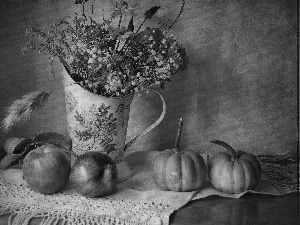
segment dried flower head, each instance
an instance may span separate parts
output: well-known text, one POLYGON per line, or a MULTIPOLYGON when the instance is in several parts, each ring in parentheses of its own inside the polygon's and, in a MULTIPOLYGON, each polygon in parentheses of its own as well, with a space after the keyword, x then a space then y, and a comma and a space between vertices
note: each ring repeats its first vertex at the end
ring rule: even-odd
MULTIPOLYGON (((73 79, 89 91, 108 97, 115 96, 123 96, 131 94, 142 89, 146 89, 155 84, 158 84, 164 87, 165 82, 171 80, 171 76, 181 70, 185 69, 188 63, 188 58, 182 45, 177 42, 173 35, 168 35, 160 28, 148 28, 141 30, 145 21, 152 18, 161 6, 154 6, 145 12, 143 21, 138 28, 134 28, 134 10, 136 6, 130 6, 126 1, 118 0, 110 0, 114 8, 109 19, 104 19, 100 22, 96 22, 91 17, 89 20, 84 16, 75 15, 72 21, 65 19, 60 20, 51 26, 51 29, 46 33, 37 29, 31 29, 27 30, 27 34, 32 38, 38 38, 35 41, 29 40, 23 49, 23 53, 29 50, 37 51, 48 56, 50 61, 50 66, 52 66, 53 58, 57 57, 63 64, 73 79), (131 16, 128 24, 123 24, 122 19, 127 16, 131 16), (117 18, 117 23, 112 22, 117 18)), ((184 0, 176 22, 183 11, 184 0)), ((83 0, 81 4, 85 3, 83 0)))
POLYGON ((41 92, 37 91, 29 94, 24 95, 22 98, 15 101, 13 103, 10 107, 7 108, 6 112, 6 116, 5 118, 2 122, 2 128, 6 131, 10 129, 14 124, 22 120, 26 120, 30 117, 31 113, 41 107, 49 99, 51 92, 49 91, 43 91, 41 92))

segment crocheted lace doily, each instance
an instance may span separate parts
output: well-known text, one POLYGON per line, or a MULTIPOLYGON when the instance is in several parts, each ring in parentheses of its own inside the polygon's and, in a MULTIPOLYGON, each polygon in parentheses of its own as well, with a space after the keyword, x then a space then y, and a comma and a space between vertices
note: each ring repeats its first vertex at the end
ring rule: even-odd
MULTIPOLYGON (((135 171, 135 175, 128 180, 119 184, 117 190, 113 193, 104 197, 98 198, 86 198, 77 194, 68 186, 60 193, 49 195, 43 195, 32 191, 27 187, 26 183, 13 184, 5 180, 2 172, 0 182, 0 215, 9 214, 9 224, 27 224, 33 218, 41 218, 41 224, 57 224, 63 222, 62 224, 114 224, 118 225, 137 224, 169 224, 169 217, 171 213, 183 206, 189 201, 206 197, 210 195, 217 195, 234 198, 238 198, 247 192, 236 195, 225 194, 214 189, 207 181, 200 191, 196 192, 177 192, 163 191, 159 190, 152 180, 151 175, 152 161, 154 157, 155 153, 142 153, 140 152, 128 157, 128 161, 135 171)), ((298 191, 298 164, 290 164, 282 165, 271 163, 262 163, 262 181, 255 190, 248 192, 252 192, 266 194, 281 195, 298 191)))

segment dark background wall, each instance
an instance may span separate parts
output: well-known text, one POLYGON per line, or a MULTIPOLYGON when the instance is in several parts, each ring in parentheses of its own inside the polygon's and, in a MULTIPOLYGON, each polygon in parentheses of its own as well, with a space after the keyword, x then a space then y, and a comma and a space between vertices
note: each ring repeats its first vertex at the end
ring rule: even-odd
MULTIPOLYGON (((275 154, 289 151, 296 155, 298 138, 297 117, 297 53, 297 0, 200 0, 187 0, 185 10, 180 19, 173 29, 173 33, 186 49, 190 62, 188 69, 175 75, 162 93, 167 103, 167 114, 162 123, 144 138, 131 147, 130 151, 143 150, 160 150, 173 147, 179 118, 183 116, 184 124, 181 144, 183 148, 191 148, 202 153, 213 153, 221 149, 208 142, 214 138, 224 140, 236 148, 255 153, 275 154)), ((47 70, 47 58, 37 53, 22 55, 21 50, 26 40, 25 31, 29 26, 46 29, 48 25, 65 15, 72 15, 74 11, 81 12, 81 8, 74 4, 74 0, 3 0, 0 5, 0 115, 2 120, 5 108, 14 100, 31 91, 57 88, 62 87, 60 75, 62 68, 57 62, 55 66, 55 79, 51 80, 47 70)), ((39 132, 51 130, 66 133, 66 120, 63 89, 58 89, 44 107, 32 116, 30 120, 14 127, 7 133, 0 132, 0 145, 9 137, 31 137, 39 132)), ((161 111, 161 104, 158 97, 153 94, 142 93, 141 97, 134 98, 127 136, 132 137, 144 129, 158 117, 161 111)), ((129 3, 140 2, 141 14, 152 5, 162 5, 158 15, 167 15, 167 18, 174 19, 180 8, 181 0, 145 0, 139 1, 129 0, 129 3)), ((109 10, 110 0, 95 0, 96 18, 101 18, 102 11, 99 6, 109 10)), ((89 10, 89 3, 85 10, 89 10)))

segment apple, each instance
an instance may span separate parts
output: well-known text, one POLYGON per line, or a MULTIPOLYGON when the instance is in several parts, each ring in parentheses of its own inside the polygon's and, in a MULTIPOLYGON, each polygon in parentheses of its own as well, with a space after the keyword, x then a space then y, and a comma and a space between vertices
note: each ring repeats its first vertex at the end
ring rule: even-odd
POLYGON ((86 197, 99 197, 111 193, 116 187, 118 180, 118 174, 117 167, 115 163, 109 156, 99 152, 91 151, 83 154, 77 157, 71 170, 70 176, 69 178, 71 186, 75 189, 76 192, 86 197))
POLYGON ((24 178, 28 185, 31 190, 44 194, 52 194, 57 192, 61 190, 66 185, 71 169, 70 159, 62 149, 52 144, 47 143, 31 151, 25 156, 22 167, 23 173, 24 178))

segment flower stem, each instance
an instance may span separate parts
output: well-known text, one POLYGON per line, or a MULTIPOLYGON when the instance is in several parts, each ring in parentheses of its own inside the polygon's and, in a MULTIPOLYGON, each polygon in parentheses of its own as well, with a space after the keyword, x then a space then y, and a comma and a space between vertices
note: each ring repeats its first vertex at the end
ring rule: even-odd
MULTIPOLYGON (((119 20, 118 27, 120 28, 121 27, 122 15, 121 13, 119 20)), ((119 46, 120 40, 117 40, 117 41, 116 45, 115 50, 117 50, 119 46)))
POLYGON ((148 18, 144 18, 143 22, 142 22, 136 31, 135 34, 137 34, 147 19, 148 18))
MULTIPOLYGON (((121 52, 125 52, 127 50, 128 46, 128 45, 130 42, 128 44, 128 39, 126 39, 125 43, 120 51, 121 52)), ((142 22, 135 33, 135 36, 137 34, 147 19, 148 18, 144 18, 143 22, 142 22)))
POLYGON ((120 29, 122 19, 122 15, 121 13, 119 20, 118 26, 120 29))
POLYGON ((182 3, 180 11, 177 16, 177 17, 174 21, 169 27, 167 32, 171 29, 178 20, 181 15, 183 12, 184 7, 185 3, 185 0, 183 0, 182 3))

